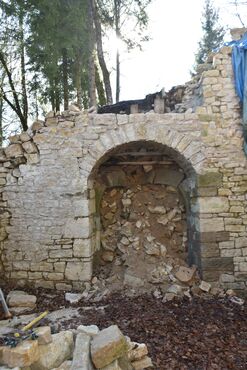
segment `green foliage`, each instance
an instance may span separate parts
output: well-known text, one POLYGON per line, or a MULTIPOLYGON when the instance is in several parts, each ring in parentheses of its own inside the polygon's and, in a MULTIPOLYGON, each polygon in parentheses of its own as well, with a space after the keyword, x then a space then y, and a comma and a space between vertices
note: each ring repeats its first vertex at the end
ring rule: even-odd
POLYGON ((204 63, 206 59, 208 54, 214 49, 220 46, 223 40, 225 32, 224 28, 220 26, 219 21, 219 13, 218 9, 215 9, 213 5, 212 0, 205 0, 202 22, 202 26, 203 34, 201 41, 199 42, 199 46, 198 51, 196 55, 196 64, 200 64, 204 63))

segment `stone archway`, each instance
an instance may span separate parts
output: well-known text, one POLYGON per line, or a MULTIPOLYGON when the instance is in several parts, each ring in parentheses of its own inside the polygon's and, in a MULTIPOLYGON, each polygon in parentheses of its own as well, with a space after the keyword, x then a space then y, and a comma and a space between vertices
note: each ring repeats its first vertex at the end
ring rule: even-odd
POLYGON ((165 145, 149 140, 139 140, 123 144, 111 149, 95 165, 89 179, 90 190, 93 195, 91 199, 91 208, 95 208, 94 221, 95 228, 92 238, 95 261, 94 273, 104 272, 102 276, 107 276, 112 282, 117 270, 120 277, 120 287, 124 283, 128 285, 148 285, 166 280, 168 274, 176 267, 196 264, 200 270, 200 248, 196 226, 197 213, 193 212, 192 205, 196 203, 197 194, 196 183, 196 173, 190 162, 178 151, 165 145), (103 269, 98 267, 103 265, 103 269))

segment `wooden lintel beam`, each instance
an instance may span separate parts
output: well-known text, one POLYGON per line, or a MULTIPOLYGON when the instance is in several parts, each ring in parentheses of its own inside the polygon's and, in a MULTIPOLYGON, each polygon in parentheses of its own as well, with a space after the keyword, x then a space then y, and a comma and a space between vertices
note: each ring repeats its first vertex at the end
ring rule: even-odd
POLYGON ((173 161, 120 161, 122 162, 112 163, 104 163, 103 166, 109 166, 126 165, 153 165, 157 164, 168 165, 174 163, 173 161))

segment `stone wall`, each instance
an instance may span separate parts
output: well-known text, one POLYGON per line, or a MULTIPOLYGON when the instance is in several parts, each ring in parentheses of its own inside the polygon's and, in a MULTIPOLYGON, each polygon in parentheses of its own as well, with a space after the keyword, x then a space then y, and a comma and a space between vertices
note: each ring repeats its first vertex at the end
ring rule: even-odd
POLYGON ((186 175, 182 188, 189 210, 187 217, 190 232, 189 261, 197 264, 205 280, 218 281, 227 288, 244 289, 247 273, 247 163, 242 147, 243 141, 240 106, 234 87, 230 48, 224 47, 214 56, 213 63, 201 74, 198 102, 203 101, 201 106, 188 108, 185 113, 172 113, 158 114, 153 112, 127 115, 116 114, 90 114, 73 110, 59 114, 50 113, 44 122, 38 121, 26 132, 11 138, 9 146, 0 153, 1 217, 0 247, 1 259, 0 268, 6 279, 15 279, 20 285, 29 282, 37 286, 60 289, 79 289, 92 278, 92 262, 95 250, 100 248, 100 219, 96 210, 97 200, 96 181, 100 166, 111 158, 112 154, 129 144, 139 142, 144 148, 151 144, 156 144, 163 148, 167 156, 174 160, 186 175))

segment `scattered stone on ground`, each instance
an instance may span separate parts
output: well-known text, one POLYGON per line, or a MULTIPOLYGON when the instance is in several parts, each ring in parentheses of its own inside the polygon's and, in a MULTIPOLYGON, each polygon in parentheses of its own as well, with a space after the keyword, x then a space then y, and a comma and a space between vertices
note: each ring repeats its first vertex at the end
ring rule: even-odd
POLYGON ((12 314, 19 315, 33 311, 36 307, 36 303, 37 299, 35 295, 31 295, 26 293, 27 292, 16 290, 12 290, 8 295, 6 299, 6 301, 9 307, 12 314))
MULTIPOLYGON (((231 368, 236 369, 244 369, 246 362, 245 346, 247 326, 247 319, 246 302, 241 298, 237 297, 235 292, 225 291, 218 287, 212 287, 208 293, 200 289, 198 285, 189 286, 185 284, 182 289, 183 293, 176 295, 176 291, 181 289, 180 285, 176 283, 170 285, 170 293, 156 288, 156 294, 133 296, 123 296, 118 293, 104 297, 100 303, 85 298, 74 304, 72 309, 63 292, 52 292, 41 289, 35 292, 37 296, 37 314, 46 310, 53 311, 42 322, 41 333, 44 329, 44 324, 59 333, 69 331, 76 342, 76 337, 79 333, 89 336, 91 342, 97 335, 98 328, 102 329, 115 324, 120 328, 122 332, 132 338, 134 342, 126 338, 128 354, 99 369, 133 370, 150 363, 146 357, 146 347, 152 359, 154 369, 161 370, 165 369, 172 370, 182 369, 193 370, 210 368, 219 370, 231 368), (166 294, 173 294, 173 301, 165 300, 166 294)), ((24 315, 13 319, 0 321, 0 328, 20 328, 33 319, 35 315, 24 315)), ((61 358, 61 363, 52 367, 61 370, 71 370, 72 354, 68 361, 61 358)), ((42 345, 38 344, 39 347, 48 347, 54 344, 54 339, 52 343, 42 345)), ((0 338, 0 360, 1 358, 1 347, 3 343, 0 338)), ((38 370, 44 370, 44 365, 39 365, 38 370)), ((31 370, 37 370, 32 363, 31 370)), ((39 364, 40 359, 34 363, 39 364)))

